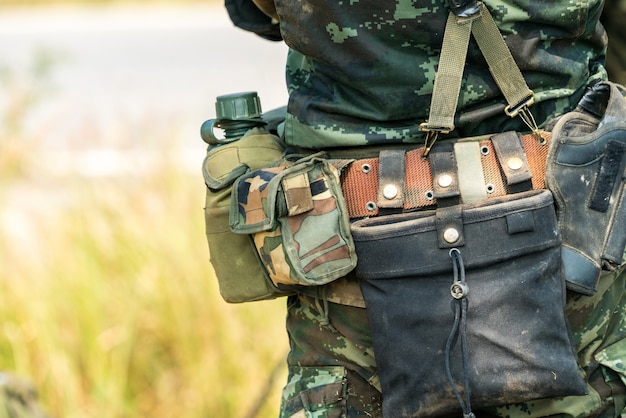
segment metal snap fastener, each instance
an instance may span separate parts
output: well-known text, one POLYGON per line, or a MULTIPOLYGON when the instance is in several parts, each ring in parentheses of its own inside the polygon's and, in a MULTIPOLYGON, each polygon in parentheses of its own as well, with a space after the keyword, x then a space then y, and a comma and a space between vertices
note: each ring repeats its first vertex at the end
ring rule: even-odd
POLYGON ((395 198, 398 194, 398 190, 396 186, 392 184, 391 184, 384 186, 383 193, 383 197, 386 199, 390 200, 395 198))
POLYGON ((368 174, 371 170, 371 166, 369 164, 365 163, 361 165, 361 171, 366 174, 368 174))
POLYGON ((448 228, 444 231, 443 236, 444 240, 448 243, 453 243, 459 240, 460 234, 458 230, 454 228, 450 227, 452 228, 448 228))
POLYGON ((374 212, 377 208, 376 202, 370 201, 366 203, 366 210, 370 212, 374 212))
POLYGON ((521 168, 522 168, 523 164, 522 160, 520 158, 516 157, 511 157, 507 162, 508 167, 512 170, 517 170, 521 168))
POLYGON ((452 183, 453 179, 451 178, 453 177, 448 174, 441 174, 438 178, 438 183, 440 187, 445 187, 443 188, 449 187, 452 183))

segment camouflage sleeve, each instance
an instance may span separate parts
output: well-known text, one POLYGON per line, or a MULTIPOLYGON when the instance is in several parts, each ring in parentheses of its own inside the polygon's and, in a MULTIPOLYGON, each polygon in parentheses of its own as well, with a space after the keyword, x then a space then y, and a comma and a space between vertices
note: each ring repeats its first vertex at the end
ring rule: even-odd
POLYGON ((275 5, 273 0, 253 0, 254 4, 263 12, 269 17, 273 19, 273 21, 277 22, 279 20, 275 5))
MULTIPOLYGON (((225 6, 231 20, 235 26, 247 31, 252 32, 265 39, 273 41, 278 41, 282 40, 277 18, 270 17, 272 12, 273 2, 265 0, 225 0, 225 6)), ((273 13, 275 14, 275 8, 273 13)))

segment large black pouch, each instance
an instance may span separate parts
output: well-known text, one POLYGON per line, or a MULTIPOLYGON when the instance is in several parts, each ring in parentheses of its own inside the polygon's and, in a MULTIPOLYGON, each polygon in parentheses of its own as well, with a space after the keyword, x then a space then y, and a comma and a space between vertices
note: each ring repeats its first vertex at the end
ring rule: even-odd
POLYGON ((366 303, 384 398, 383 409, 385 417, 436 417, 458 412, 470 417, 471 409, 560 396, 586 394, 586 387, 578 368, 565 313, 565 283, 561 268, 560 241, 552 195, 547 189, 514 194, 477 203, 443 207, 435 210, 384 216, 357 221, 351 226, 359 262, 357 270, 366 303))
POLYGON ((624 87, 610 82, 603 82, 595 85, 579 104, 576 110, 562 116, 552 130, 552 137, 546 170, 546 185, 554 193, 563 245, 562 251, 563 265, 568 288, 589 295, 595 293, 602 270, 613 270, 621 266, 626 242, 626 104, 624 87))

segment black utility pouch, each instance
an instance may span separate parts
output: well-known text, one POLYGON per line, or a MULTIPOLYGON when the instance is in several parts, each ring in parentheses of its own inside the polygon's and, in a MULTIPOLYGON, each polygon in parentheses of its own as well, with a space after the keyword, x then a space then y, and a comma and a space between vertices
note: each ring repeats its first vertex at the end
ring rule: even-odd
POLYGON ((510 195, 477 203, 440 208, 436 210, 385 216, 357 221, 351 226, 359 262, 357 270, 367 307, 384 400, 383 409, 385 417, 433 417, 462 412, 469 417, 472 409, 527 401, 540 398, 586 394, 586 387, 578 368, 565 313, 565 284, 561 269, 560 242, 552 195, 547 189, 510 195))
POLYGON ((564 271, 568 287, 572 290, 589 295, 594 295, 602 270, 612 270, 622 265, 626 239, 626 102, 624 96, 626 89, 608 81, 596 85, 581 101, 577 109, 561 117, 553 128, 552 137, 546 170, 546 185, 554 194, 563 246, 562 253, 564 271))

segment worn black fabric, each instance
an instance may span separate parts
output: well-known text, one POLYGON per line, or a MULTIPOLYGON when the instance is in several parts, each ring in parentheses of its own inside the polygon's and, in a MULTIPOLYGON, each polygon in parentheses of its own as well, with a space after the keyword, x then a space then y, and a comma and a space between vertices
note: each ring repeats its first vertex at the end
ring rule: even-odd
POLYGON ((560 230, 563 242, 563 264, 568 287, 572 290, 589 295, 594 294, 602 269, 612 270, 621 264, 626 244, 626 112, 625 87, 609 82, 604 82, 596 85, 581 101, 576 111, 570 112, 560 118, 552 130, 552 137, 546 170, 546 185, 554 193, 560 230))
POLYGON ((449 225, 445 217, 430 211, 361 220, 353 224, 353 234, 359 261, 357 269, 367 307, 383 394, 383 412, 385 417, 433 417, 462 412, 466 414, 475 408, 507 404, 541 398, 586 394, 586 387, 579 373, 565 314, 565 286, 560 263, 560 243, 552 197, 548 190, 539 190, 490 200, 482 204, 463 205, 460 225, 457 216, 451 216, 449 225), (441 235, 446 243, 454 238, 465 245, 439 245, 441 235), (449 231, 456 228, 458 236, 449 231), (447 368, 454 386, 449 382, 447 368), (446 344, 450 351, 447 359, 446 344))

